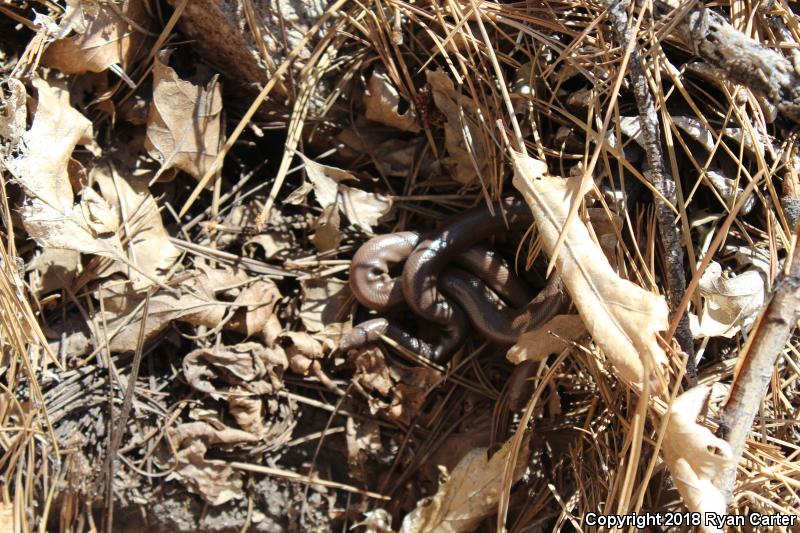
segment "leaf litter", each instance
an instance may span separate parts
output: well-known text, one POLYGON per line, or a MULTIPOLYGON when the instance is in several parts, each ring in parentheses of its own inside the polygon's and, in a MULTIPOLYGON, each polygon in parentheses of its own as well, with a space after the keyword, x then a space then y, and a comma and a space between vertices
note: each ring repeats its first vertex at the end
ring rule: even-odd
POLYGON ((792 89, 796 42, 791 6, 779 1, 767 21, 753 20, 760 43, 742 34, 736 6, 695 5, 686 20, 702 15, 706 25, 687 26, 668 6, 649 11, 634 43, 657 104, 661 151, 674 191, 652 184, 652 132, 644 129, 631 53, 603 6, 569 2, 541 10, 500 3, 355 4, 282 11, 279 25, 263 2, 238 2, 228 13, 212 2, 175 2, 66 0, 0 7, 2 218, 0 297, 2 356, 3 479, 14 488, 0 520, 20 531, 42 529, 49 520, 77 530, 89 523, 109 531, 132 511, 160 530, 324 531, 351 526, 367 531, 437 531, 586 529, 588 511, 620 514, 658 510, 741 514, 796 513, 797 337, 788 337, 767 367, 748 368, 759 343, 753 333, 765 324, 798 319, 770 302, 785 288, 797 239, 796 95, 792 89), (530 206, 536 221, 531 233, 496 239, 529 282, 541 282, 550 261, 575 305, 508 349, 472 337, 445 368, 387 342, 346 354, 337 349, 340 336, 364 317, 347 284, 350 257, 366 238, 399 230, 428 231, 456 213, 517 191, 530 206), (741 459, 724 435, 743 386, 761 405, 741 459), (660 201, 681 231, 687 287, 675 287, 658 229, 660 201), (682 353, 674 333, 679 302, 689 312, 695 353, 682 353), (749 77, 723 61, 728 38, 762 76, 749 77), (757 393, 748 372, 770 377, 757 393), (200 180, 203 190, 197 200, 185 201, 200 180), (734 472, 732 500, 722 479, 734 472), (232 46, 226 35, 253 37, 232 46))

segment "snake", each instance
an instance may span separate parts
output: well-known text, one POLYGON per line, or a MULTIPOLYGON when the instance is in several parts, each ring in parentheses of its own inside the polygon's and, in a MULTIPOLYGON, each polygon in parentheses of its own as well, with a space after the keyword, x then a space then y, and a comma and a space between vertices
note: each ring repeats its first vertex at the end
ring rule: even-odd
POLYGON ((557 274, 552 276, 544 289, 534 296, 500 254, 479 244, 495 234, 526 228, 534 222, 527 205, 519 198, 507 198, 490 206, 485 204, 465 211, 449 220, 438 230, 422 238, 418 232, 407 231, 378 236, 367 241, 358 249, 351 262, 349 284, 355 297, 364 307, 383 313, 408 309, 423 321, 438 326, 441 337, 434 343, 409 332, 388 318, 376 318, 354 326, 340 341, 339 348, 344 351, 364 346, 387 336, 405 348, 435 362, 444 362, 462 345, 471 324, 488 341, 501 345, 513 345, 522 333, 535 329, 569 307, 570 301, 557 274), (392 276, 392 270, 402 265, 401 276, 392 276))

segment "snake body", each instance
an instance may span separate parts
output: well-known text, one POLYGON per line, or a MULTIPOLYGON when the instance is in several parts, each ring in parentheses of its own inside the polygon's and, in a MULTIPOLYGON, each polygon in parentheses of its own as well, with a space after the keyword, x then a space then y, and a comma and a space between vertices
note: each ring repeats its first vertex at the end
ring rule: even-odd
POLYGON ((356 253, 351 264, 350 285, 357 300, 367 308, 382 312, 395 311, 407 306, 420 318, 439 326, 442 338, 436 343, 428 342, 406 331, 386 318, 373 319, 356 326, 340 341, 340 348, 346 350, 374 342, 384 335, 424 357, 441 362, 460 346, 466 335, 469 321, 486 339, 498 344, 509 345, 515 343, 520 334, 544 323, 570 304, 557 275, 552 277, 545 288, 534 297, 499 254, 477 244, 499 232, 525 228, 533 222, 529 208, 519 199, 509 198, 493 206, 491 211, 486 205, 470 209, 453 218, 440 229, 423 240, 416 232, 402 232, 376 237, 366 242, 356 253), (400 278, 391 275, 392 266, 404 264, 400 278))

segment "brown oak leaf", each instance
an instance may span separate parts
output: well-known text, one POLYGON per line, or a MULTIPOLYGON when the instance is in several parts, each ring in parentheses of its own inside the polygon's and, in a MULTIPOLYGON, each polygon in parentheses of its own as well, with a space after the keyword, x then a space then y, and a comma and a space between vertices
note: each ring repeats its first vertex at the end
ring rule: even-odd
POLYGON ((169 53, 161 53, 155 61, 153 69, 153 100, 150 107, 145 145, 150 155, 161 163, 158 175, 171 168, 176 168, 200 179, 216 158, 220 144, 222 100, 221 88, 215 75, 205 86, 190 80, 181 79, 175 71, 167 65, 169 53))

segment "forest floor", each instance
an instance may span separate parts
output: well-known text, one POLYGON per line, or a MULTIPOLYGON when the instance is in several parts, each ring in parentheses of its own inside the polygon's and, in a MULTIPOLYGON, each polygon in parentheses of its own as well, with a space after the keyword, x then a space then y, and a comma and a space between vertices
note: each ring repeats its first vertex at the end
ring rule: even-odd
MULTIPOLYGON (((704 3, 556 0, 516 3, 470 0, 439 2, 208 0, 14 0, 0 7, 0 531, 44 531, 582 531, 616 525, 611 517, 635 516, 660 530, 680 528, 719 531, 727 518, 731 531, 795 531, 800 511, 800 246, 800 25, 794 2, 737 0, 704 3), (566 302, 535 328, 527 321, 513 345, 487 340, 484 324, 520 311, 497 294, 451 356, 432 360, 391 332, 347 351, 339 346, 360 322, 380 316, 436 344, 452 324, 410 310, 369 311, 355 286, 356 250, 376 236, 411 230, 447 243, 461 214, 484 212, 505 221, 501 198, 524 200, 534 223, 497 231, 476 250, 496 255, 532 296, 554 278, 566 302)), ((430 283, 457 316, 466 307, 448 289, 452 263, 430 283)), ((384 275, 410 284, 402 263, 384 275)), ((439 253, 422 242, 412 253, 439 253)))

